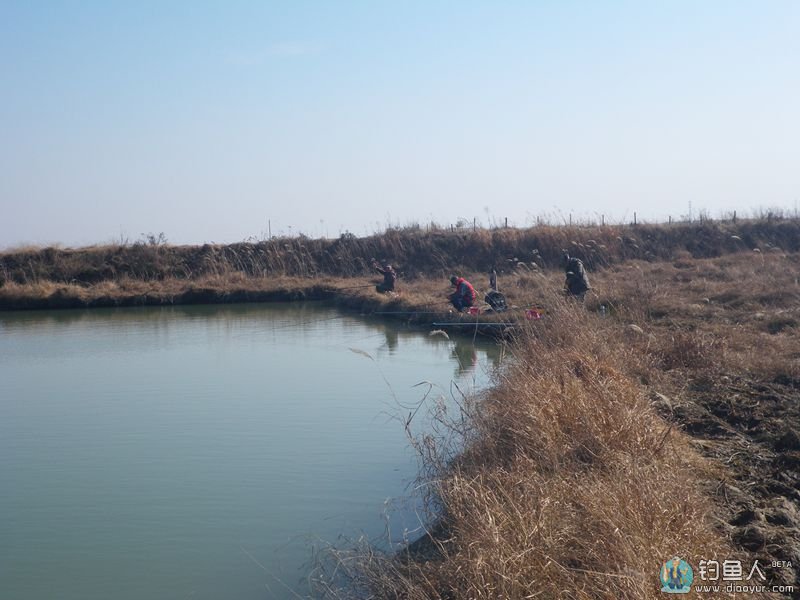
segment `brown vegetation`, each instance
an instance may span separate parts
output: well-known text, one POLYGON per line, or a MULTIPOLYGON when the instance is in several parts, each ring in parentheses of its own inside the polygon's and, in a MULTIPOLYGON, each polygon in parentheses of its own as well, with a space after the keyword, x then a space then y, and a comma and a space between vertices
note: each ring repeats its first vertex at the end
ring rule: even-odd
MULTIPOLYGON (((696 566, 700 559, 742 559, 744 564, 791 561, 794 568, 766 569, 770 585, 799 585, 800 539, 800 393, 800 362, 794 322, 800 320, 799 255, 746 253, 698 261, 687 257, 660 263, 630 261, 593 274, 594 293, 582 307, 567 303, 555 293, 562 274, 520 273, 500 279, 513 301, 536 299, 546 307, 546 320, 528 324, 513 348, 516 358, 485 398, 469 401, 441 439, 425 438, 417 442, 425 467, 420 484, 431 492, 432 532, 395 557, 366 548, 338 554, 337 575, 345 574, 346 585, 374 598, 658 598, 658 566, 676 554, 696 566), (597 314, 600 304, 607 306, 607 319, 597 314), (454 456, 453 447, 466 449, 454 456)), ((323 578, 324 590, 333 597, 340 593, 333 580, 323 578)))
POLYGON ((657 584, 660 565, 673 556, 716 558, 736 554, 712 525, 712 504, 702 493, 701 479, 710 473, 686 439, 657 416, 642 386, 618 365, 630 365, 633 370, 651 368, 640 346, 625 348, 618 327, 597 321, 576 307, 561 305, 550 313, 550 323, 526 333, 514 348, 515 360, 484 399, 465 405, 465 426, 454 426, 448 431, 465 443, 465 451, 450 461, 439 450, 452 441, 427 437, 418 444, 427 466, 426 481, 433 490, 440 517, 439 531, 428 538, 425 559, 411 553, 399 557, 349 556, 342 561, 358 586, 384 598, 657 598, 660 594, 657 584))
POLYGON ((145 281, 192 280, 238 273, 251 278, 302 277, 350 277, 370 274, 370 258, 387 259, 408 279, 420 275, 446 277, 454 270, 485 271, 493 263, 500 268, 522 263, 522 268, 556 267, 563 247, 582 258, 591 270, 629 260, 673 260, 681 256, 703 258, 756 249, 766 252, 776 249, 794 252, 800 250, 800 220, 757 221, 687 223, 667 225, 580 227, 537 226, 528 229, 424 230, 419 228, 391 229, 382 234, 361 238, 346 234, 334 240, 299 237, 226 245, 172 246, 153 236, 146 242, 100 246, 79 249, 25 248, 0 253, 0 281, 24 284, 46 281, 83 286, 125 278, 145 281))

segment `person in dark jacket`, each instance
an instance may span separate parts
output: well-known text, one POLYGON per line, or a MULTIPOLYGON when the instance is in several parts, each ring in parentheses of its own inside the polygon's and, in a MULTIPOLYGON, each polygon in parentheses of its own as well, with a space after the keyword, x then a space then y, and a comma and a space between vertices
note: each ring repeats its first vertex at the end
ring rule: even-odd
POLYGON ((575 297, 582 301, 586 293, 591 287, 582 261, 576 257, 572 257, 565 251, 562 258, 562 263, 565 269, 566 276, 565 283, 565 291, 567 294, 575 297))
POLYGON ((384 281, 376 286, 376 291, 380 293, 392 292, 395 291, 395 286, 397 278, 397 273, 389 263, 385 264, 381 267, 378 262, 373 260, 373 266, 378 273, 383 275, 384 281))
POLYGON ((474 305, 476 297, 476 293, 474 288, 467 280, 462 277, 452 276, 450 280, 452 285, 457 289, 448 297, 450 301, 456 309, 460 312, 474 305))

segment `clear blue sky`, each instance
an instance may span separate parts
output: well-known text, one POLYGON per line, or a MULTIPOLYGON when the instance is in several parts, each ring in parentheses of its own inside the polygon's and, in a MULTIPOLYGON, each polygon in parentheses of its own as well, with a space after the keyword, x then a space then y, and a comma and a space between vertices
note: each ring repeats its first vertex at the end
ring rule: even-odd
POLYGON ((163 232, 172 243, 230 242, 271 233, 337 236, 346 229, 361 236, 391 225, 431 221, 450 224, 459 219, 530 224, 541 214, 557 219, 596 217, 658 220, 703 211, 714 218, 724 211, 779 207, 794 212, 800 193, 800 1, 711 1, 325 2, 0 1, 0 249, 23 243, 82 245, 163 232))

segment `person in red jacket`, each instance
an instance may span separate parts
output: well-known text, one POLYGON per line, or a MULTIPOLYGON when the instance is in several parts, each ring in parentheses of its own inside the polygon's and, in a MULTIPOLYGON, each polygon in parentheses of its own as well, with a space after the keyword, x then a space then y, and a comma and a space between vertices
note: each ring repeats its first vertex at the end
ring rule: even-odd
POLYGON ((474 288, 468 281, 461 277, 452 276, 450 280, 452 285, 457 289, 449 297, 450 301, 456 309, 460 312, 472 306, 476 298, 476 293, 474 288))

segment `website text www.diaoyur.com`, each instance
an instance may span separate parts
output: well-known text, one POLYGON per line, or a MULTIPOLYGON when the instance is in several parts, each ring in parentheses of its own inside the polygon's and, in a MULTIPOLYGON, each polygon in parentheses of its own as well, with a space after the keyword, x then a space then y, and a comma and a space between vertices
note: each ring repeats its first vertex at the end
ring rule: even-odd
POLYGON ((737 584, 713 585, 704 584, 694 586, 695 592, 700 593, 763 593, 767 592, 789 594, 794 593, 795 589, 793 585, 741 585, 737 584))

